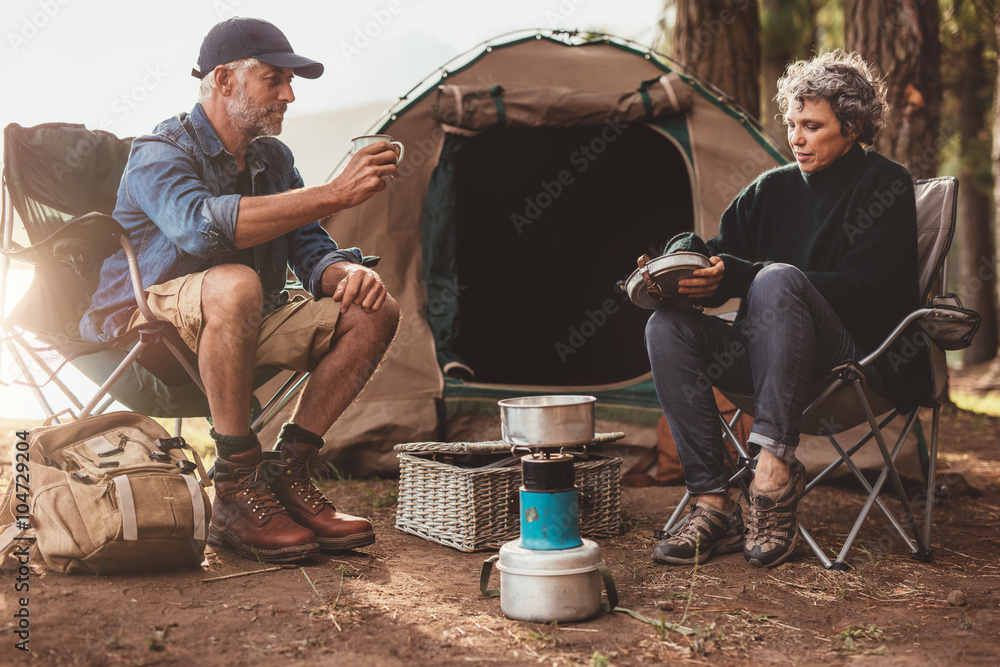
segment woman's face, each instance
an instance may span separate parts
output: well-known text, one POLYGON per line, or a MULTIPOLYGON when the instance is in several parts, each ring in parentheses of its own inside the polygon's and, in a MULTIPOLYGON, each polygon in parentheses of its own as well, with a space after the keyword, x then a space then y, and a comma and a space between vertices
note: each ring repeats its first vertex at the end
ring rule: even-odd
POLYGON ((787 128, 788 141, 801 171, 808 173, 818 172, 828 167, 851 148, 855 142, 858 133, 852 131, 847 137, 841 133, 841 125, 834 114, 829 102, 824 99, 805 99, 801 109, 797 109, 797 104, 794 100, 790 101, 789 109, 785 116, 787 128))

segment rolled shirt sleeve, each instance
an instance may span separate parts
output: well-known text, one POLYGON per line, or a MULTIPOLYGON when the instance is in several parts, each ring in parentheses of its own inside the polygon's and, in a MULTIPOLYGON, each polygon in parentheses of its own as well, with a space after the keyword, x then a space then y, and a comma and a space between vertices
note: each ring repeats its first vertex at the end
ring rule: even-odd
POLYGON ((215 175, 201 173, 197 161, 186 151, 166 138, 155 136, 139 137, 134 141, 130 158, 123 179, 123 192, 132 207, 152 219, 173 244, 191 256, 206 259, 236 251, 234 239, 240 195, 215 195, 204 180, 215 175))

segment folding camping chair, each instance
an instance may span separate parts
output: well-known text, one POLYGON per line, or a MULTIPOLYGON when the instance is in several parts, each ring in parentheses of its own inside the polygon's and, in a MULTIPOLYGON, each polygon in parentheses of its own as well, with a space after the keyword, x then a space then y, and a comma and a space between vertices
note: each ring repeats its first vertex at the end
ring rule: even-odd
MULTIPOLYGON (((914 181, 917 210, 919 281, 922 307, 906 316, 882 344, 865 358, 839 366, 814 390, 815 397, 803 412, 801 433, 825 436, 839 457, 806 485, 806 494, 842 464, 847 466, 868 494, 865 502, 836 557, 833 562, 799 520, 799 533, 827 569, 847 569, 845 559, 872 507, 877 506, 914 557, 929 560, 935 483, 940 399, 946 389, 947 371, 943 350, 968 347, 980 323, 977 314, 962 308, 956 297, 946 294, 946 259, 954 231, 958 182, 953 176, 914 181), (895 464, 896 457, 917 420, 918 406, 904 415, 905 423, 891 451, 887 446, 882 430, 901 413, 891 402, 873 392, 864 377, 864 371, 903 335, 913 335, 912 324, 920 327, 915 337, 922 336, 927 345, 933 372, 933 395, 926 397, 924 405, 932 410, 932 424, 928 455, 924 524, 922 533, 918 526, 895 464), (869 441, 875 441, 881 455, 884 467, 872 485, 851 459, 869 441), (905 529, 879 497, 887 478, 891 482, 904 514, 905 529), (846 450, 834 436, 865 423, 870 430, 846 450), (946 295, 929 299, 932 293, 946 295)), ((754 463, 745 444, 735 436, 732 427, 744 412, 753 415, 753 397, 725 391, 724 395, 740 409, 729 423, 720 415, 723 436, 733 443, 740 455, 740 461, 729 463, 735 472, 729 485, 738 485, 748 496, 747 481, 754 463)), ((690 498, 686 493, 658 536, 671 533, 682 523, 679 519, 690 498)))
MULTIPOLYGON (((171 324, 154 318, 146 303, 135 254, 126 232, 111 216, 132 141, 74 124, 50 123, 28 128, 13 123, 4 129, 2 241, 0 265, 0 354, 5 357, 0 368, 0 382, 30 387, 46 415, 53 418, 66 411, 78 418, 103 412, 117 400, 129 409, 148 416, 174 418, 178 435, 182 417, 208 416, 208 404, 197 368, 197 359, 171 324), (97 286, 102 261, 120 248, 124 248, 139 309, 148 320, 104 344, 82 340, 78 325, 97 286), (34 265, 33 279, 24 297, 7 314, 4 301, 13 258, 34 265), (68 362, 99 386, 90 398, 81 402, 61 375, 68 362), (52 386, 61 391, 61 405, 51 403, 52 386), (14 242, 14 233, 23 231, 28 245, 14 242), (15 208, 21 229, 16 230, 15 208)), ((256 401, 252 428, 257 432, 291 400, 305 382, 305 373, 294 373, 263 407, 256 401)), ((254 387, 279 373, 277 368, 258 368, 254 387)))

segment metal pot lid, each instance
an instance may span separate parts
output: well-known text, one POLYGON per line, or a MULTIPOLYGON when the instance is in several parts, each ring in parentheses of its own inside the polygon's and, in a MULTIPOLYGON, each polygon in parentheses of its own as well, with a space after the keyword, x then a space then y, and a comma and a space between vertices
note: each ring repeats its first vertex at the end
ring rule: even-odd
MULTIPOLYGON (((712 266, 704 255, 693 252, 681 251, 667 254, 650 260, 645 264, 650 276, 664 293, 677 296, 678 282, 691 276, 695 270, 712 266)), ((664 302, 649 295, 640 269, 636 268, 626 281, 625 288, 630 299, 636 306, 654 310, 663 306, 664 302)))
POLYGON ((593 571, 602 561, 599 547, 594 541, 584 538, 581 546, 566 549, 550 550, 533 550, 522 547, 519 540, 508 542, 501 546, 497 566, 500 571, 505 573, 538 576, 557 576, 577 574, 593 571))

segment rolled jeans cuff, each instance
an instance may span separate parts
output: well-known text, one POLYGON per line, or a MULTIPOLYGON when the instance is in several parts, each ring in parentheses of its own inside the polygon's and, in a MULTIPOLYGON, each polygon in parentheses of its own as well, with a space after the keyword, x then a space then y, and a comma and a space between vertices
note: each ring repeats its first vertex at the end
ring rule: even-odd
POLYGON ((722 476, 712 481, 707 484, 697 485, 686 484, 686 490, 692 496, 697 496, 711 494, 725 494, 728 490, 728 486, 729 476, 727 472, 722 476))
POLYGON ((774 456, 784 462, 790 464, 794 462, 796 458, 795 456, 796 446, 784 444, 754 431, 752 431, 748 439, 748 444, 756 445, 772 454, 774 456))

